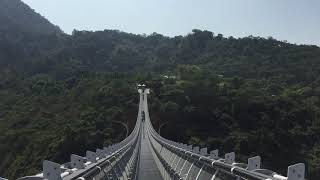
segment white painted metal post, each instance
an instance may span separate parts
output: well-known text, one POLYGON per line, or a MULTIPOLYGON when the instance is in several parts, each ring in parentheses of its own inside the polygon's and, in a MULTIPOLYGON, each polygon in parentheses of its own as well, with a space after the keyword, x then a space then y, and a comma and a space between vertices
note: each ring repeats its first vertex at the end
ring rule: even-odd
POLYGON ((85 164, 84 164, 86 160, 86 158, 73 154, 71 156, 71 167, 74 168, 81 169, 85 168, 85 164))
POLYGON ((261 162, 261 158, 260 156, 256 156, 248 159, 248 163, 247 170, 251 170, 260 169, 261 162))
POLYGON ((93 163, 96 163, 97 161, 97 154, 96 153, 91 151, 87 151, 86 153, 86 157, 88 160, 89 161, 93 163))
POLYGON ((287 176, 288 180, 305 180, 305 164, 301 163, 293 165, 292 165, 288 167, 288 169, 287 176))
POLYGON ((235 159, 235 154, 236 153, 233 152, 225 154, 225 163, 230 164, 234 163, 235 159))
POLYGON ((212 150, 211 152, 210 150, 210 159, 218 159, 219 157, 218 156, 218 152, 220 151, 216 150, 212 150))
POLYGON ((209 155, 208 154, 208 152, 207 148, 204 148, 200 149, 200 155, 205 156, 209 155))
POLYGON ((45 160, 43 163, 43 175, 44 179, 53 180, 62 180, 61 173, 62 173, 61 166, 60 164, 45 160))

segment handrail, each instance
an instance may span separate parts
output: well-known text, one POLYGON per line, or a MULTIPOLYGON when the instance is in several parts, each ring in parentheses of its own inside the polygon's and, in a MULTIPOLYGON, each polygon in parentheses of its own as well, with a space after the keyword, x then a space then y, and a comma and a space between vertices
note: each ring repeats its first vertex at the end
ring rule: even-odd
MULTIPOLYGON (((107 166, 111 164, 113 159, 115 160, 116 159, 116 155, 120 155, 124 156, 130 149, 131 147, 135 147, 136 148, 138 141, 138 136, 140 135, 141 127, 141 115, 142 107, 143 106, 139 105, 139 107, 137 119, 136 124, 134 129, 129 136, 119 143, 116 145, 121 148, 117 151, 116 151, 114 155, 110 156, 107 158, 102 162, 98 164, 93 168, 86 171, 82 174, 74 177, 71 179, 90 179, 100 173, 102 168, 103 169, 107 167, 107 166)), ((140 94, 140 103, 142 102, 142 97, 140 94)))
MULTIPOLYGON (((43 172, 33 176, 26 176, 18 179, 21 180, 34 180, 38 179, 61 180, 88 179, 92 179, 102 173, 109 173, 104 170, 110 166, 115 163, 119 161, 123 158, 127 156, 130 162, 136 161, 137 158, 138 157, 139 139, 141 128, 141 113, 143 109, 143 97, 142 92, 143 91, 139 90, 140 96, 140 101, 136 124, 132 132, 125 139, 120 142, 100 150, 98 148, 96 153, 92 152, 87 152, 87 158, 75 155, 71 155, 71 162, 73 157, 78 158, 80 166, 76 168, 72 167, 73 163, 65 163, 65 165, 62 165, 48 161, 44 161, 43 166, 43 172), (88 154, 90 154, 94 157, 89 158, 88 154), (92 160, 93 162, 89 161, 92 160)), ((123 167, 123 171, 127 171, 127 167, 123 167)), ((109 172, 111 169, 109 167, 109 172)), ((136 166, 136 162, 134 163, 136 166)))
POLYGON ((196 161, 210 169, 214 171, 218 170, 237 177, 253 180, 297 180, 304 179, 304 164, 300 163, 292 166, 289 166, 288 171, 288 177, 285 177, 275 172, 269 170, 257 168, 251 170, 245 169, 249 166, 247 164, 231 162, 227 163, 225 158, 214 157, 208 157, 207 151, 206 147, 203 154, 201 154, 198 147, 197 147, 195 151, 191 148, 193 147, 188 145, 171 141, 162 137, 156 132, 151 123, 149 115, 147 95, 149 92, 149 90, 145 92, 144 103, 145 120, 147 123, 149 132, 152 138, 164 147, 168 149, 172 152, 181 156, 187 156, 194 162, 196 161), (299 172, 298 177, 290 177, 290 173, 292 173, 291 169, 295 169, 295 173, 299 172), (241 167, 245 164, 245 168, 241 167), (267 173, 261 173, 263 172, 269 172, 267 173), (303 171, 300 170, 303 169, 303 171))
MULTIPOLYGON (((288 173, 286 177, 267 169, 260 169, 260 162, 261 158, 259 156, 248 159, 248 164, 234 162, 234 153, 227 153, 224 158, 219 157, 217 150, 211 151, 209 155, 206 148, 194 147, 191 145, 175 142, 162 137, 155 130, 150 120, 148 105, 148 100, 147 96, 150 91, 143 87, 145 89, 138 89, 140 96, 139 107, 136 124, 132 132, 125 139, 120 142, 103 149, 99 149, 95 152, 87 151, 87 157, 83 157, 75 155, 71 155, 71 162, 62 165, 48 161, 43 161, 43 172, 33 176, 28 176, 20 178, 19 180, 36 180, 40 179, 57 180, 83 180, 108 178, 115 179, 135 179, 139 178, 138 170, 139 156, 141 145, 142 129, 143 127, 151 148, 150 150, 158 164, 158 168, 162 170, 162 176, 170 176, 170 179, 187 179, 181 173, 184 167, 182 166, 179 172, 176 172, 180 161, 189 162, 191 164, 189 172, 193 165, 198 168, 197 174, 192 174, 197 180, 203 171, 207 172, 213 179, 221 173, 225 176, 231 177, 231 179, 264 180, 304 180, 304 174, 305 166, 301 163, 288 167, 288 173)), ((186 176, 188 180, 189 171, 186 176)))

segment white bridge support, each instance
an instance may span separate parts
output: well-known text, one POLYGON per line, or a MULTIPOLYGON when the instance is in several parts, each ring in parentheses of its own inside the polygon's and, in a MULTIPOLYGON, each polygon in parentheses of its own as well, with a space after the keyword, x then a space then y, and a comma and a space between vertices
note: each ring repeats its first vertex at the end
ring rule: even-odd
POLYGON ((36 175, 19 178, 21 180, 40 180, 44 179, 53 180, 98 180, 102 179, 139 180, 242 180, 305 180, 305 165, 301 163, 293 165, 288 167, 287 177, 281 175, 273 171, 261 168, 261 156, 249 158, 247 163, 235 163, 235 152, 227 153, 221 158, 218 150, 213 150, 208 153, 208 149, 204 147, 189 145, 168 140, 160 136, 154 129, 150 120, 148 108, 148 95, 151 91, 145 88, 145 85, 139 85, 138 91, 140 96, 139 107, 136 125, 131 134, 121 142, 101 149, 97 148, 96 152, 86 151, 86 158, 72 154, 70 162, 62 165, 48 161, 43 161, 43 172, 36 175))

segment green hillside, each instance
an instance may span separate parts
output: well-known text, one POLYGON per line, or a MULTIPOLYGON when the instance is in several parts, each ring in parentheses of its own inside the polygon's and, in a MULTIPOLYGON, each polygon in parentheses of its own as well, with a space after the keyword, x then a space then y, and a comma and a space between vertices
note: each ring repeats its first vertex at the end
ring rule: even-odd
POLYGON ((63 34, 58 28, 17 0, 13 1, 4 0, 0 2, 0 22, 5 25, 0 28, 0 176, 12 178, 40 172, 42 160, 46 159, 62 163, 68 161, 71 153, 83 155, 85 151, 120 141, 125 137, 126 129, 119 122, 126 124, 130 131, 135 123, 138 100, 135 87, 137 82, 146 82, 152 90, 150 102, 151 118, 156 128, 161 127, 161 135, 169 139, 207 146, 211 149, 219 148, 221 152, 236 151, 238 161, 244 161, 247 157, 259 154, 262 158, 264 167, 284 173, 288 165, 298 162, 305 162, 308 170, 307 174, 310 180, 320 179, 320 48, 316 46, 297 45, 279 41, 272 38, 251 37, 239 38, 227 37, 207 31, 194 30, 186 36, 166 37, 156 33, 146 36, 111 30, 93 32, 87 31, 74 31, 72 35, 63 34), (20 17, 30 16, 27 24, 20 17))

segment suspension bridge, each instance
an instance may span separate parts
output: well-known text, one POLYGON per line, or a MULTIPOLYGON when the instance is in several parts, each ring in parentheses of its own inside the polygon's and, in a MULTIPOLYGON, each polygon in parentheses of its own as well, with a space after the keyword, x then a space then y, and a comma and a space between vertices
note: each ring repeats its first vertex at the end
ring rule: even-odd
POLYGON ((64 164, 60 164, 45 160, 43 163, 43 169, 41 173, 31 176, 22 177, 18 180, 92 180, 107 179, 134 180, 237 180, 305 180, 305 165, 301 163, 289 166, 286 177, 274 171, 261 168, 261 158, 258 156, 250 158, 246 163, 241 163, 235 162, 235 153, 231 152, 220 156, 218 150, 213 150, 208 152, 207 148, 200 148, 196 146, 171 141, 160 136, 154 129, 151 123, 148 108, 148 99, 149 89, 139 86, 138 91, 140 96, 139 107, 136 124, 131 134, 121 142, 102 149, 96 149, 95 153, 87 150, 85 158, 74 154, 70 155, 70 161, 64 164))

